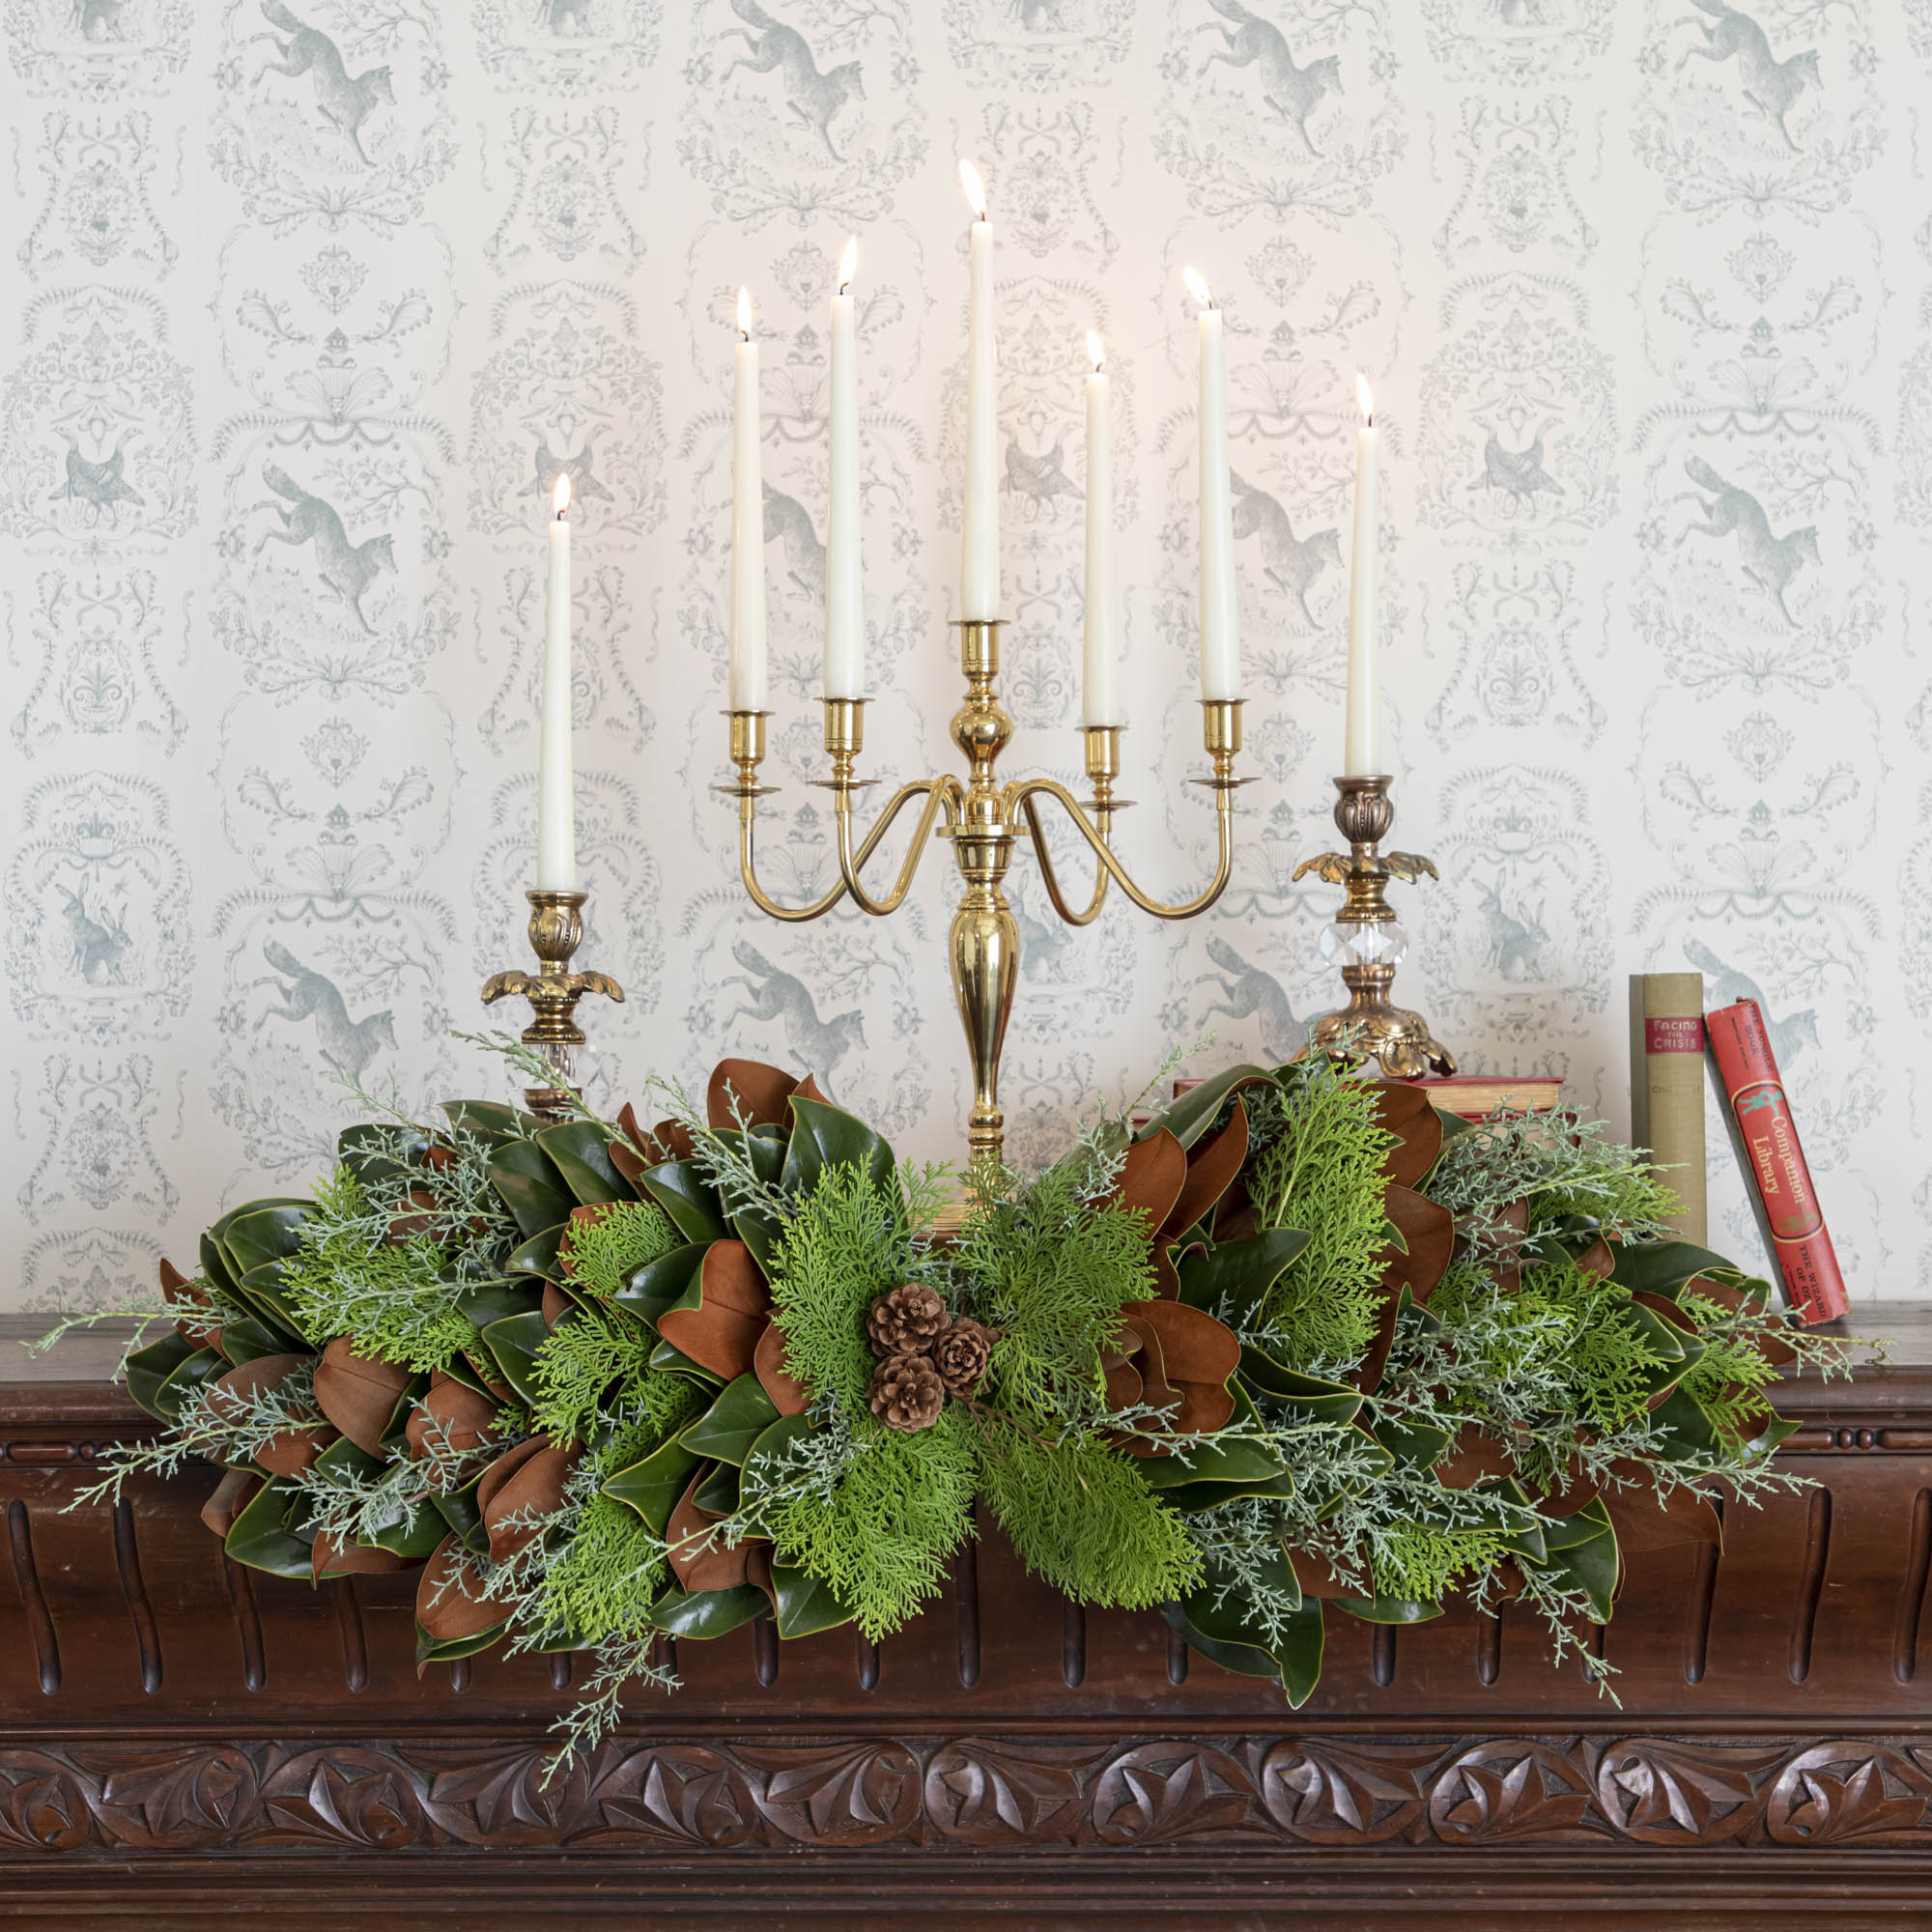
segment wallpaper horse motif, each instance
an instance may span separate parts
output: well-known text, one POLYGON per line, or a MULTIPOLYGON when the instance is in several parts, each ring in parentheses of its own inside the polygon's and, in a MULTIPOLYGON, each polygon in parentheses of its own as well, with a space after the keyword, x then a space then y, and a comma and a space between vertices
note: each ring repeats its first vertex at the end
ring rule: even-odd
MULTIPOLYGON (((1109 344, 1129 720, 1122 843, 1151 875, 1194 876, 1213 839, 1195 772, 1193 330, 1180 268, 1207 270, 1226 312, 1249 768, 1234 880, 1213 919, 1169 931, 1124 918, 1062 927, 1023 858, 1012 890, 1029 945, 1005 1071, 1013 1151, 1043 1160, 1095 1094, 1130 1094, 1169 1042, 1217 1034, 1193 1069, 1289 1051, 1337 990, 1315 947, 1335 894, 1293 869, 1326 845, 1340 719, 1356 368, 1374 376, 1384 433, 1382 618, 1401 827, 1445 878, 1408 897, 1406 982, 1471 1070, 1555 1070, 1615 1120, 1624 1112, 1623 975, 1647 967, 1702 970, 1714 998, 1758 997, 1800 1084, 1807 1146, 1859 1290, 1932 1290, 1932 1257, 1880 1208, 1932 1189, 1904 1120, 1932 1057, 1923 756, 1932 744, 1917 579, 1932 522, 1932 266, 1912 121, 1932 71, 1932 0, 0 0, 16 194, 0 213, 15 276, 0 370, 0 621, 6 633, 9 1213, 28 1303, 111 1302, 150 1278, 157 1243, 318 1162, 361 1085, 421 1107, 477 1074, 463 1028, 485 972, 518 961, 531 856, 542 507, 558 473, 575 490, 579 847, 593 895, 582 956, 625 980, 628 1005, 595 1020, 605 1074, 736 1049, 810 1065, 917 1154, 948 1152, 965 1097, 934 884, 900 921, 757 922, 737 888, 734 816, 718 803, 728 546, 728 336, 736 288, 753 289, 761 335, 774 706, 762 869, 796 897, 833 875, 815 706, 825 525, 826 296, 845 235, 857 231, 870 774, 894 781, 945 760, 964 395, 961 153, 982 167, 1001 227, 1002 498, 1013 755, 1077 784, 1086 329, 1109 344)), ((1718 1230, 1747 1251, 1742 1199, 1713 1137, 1718 1230)))

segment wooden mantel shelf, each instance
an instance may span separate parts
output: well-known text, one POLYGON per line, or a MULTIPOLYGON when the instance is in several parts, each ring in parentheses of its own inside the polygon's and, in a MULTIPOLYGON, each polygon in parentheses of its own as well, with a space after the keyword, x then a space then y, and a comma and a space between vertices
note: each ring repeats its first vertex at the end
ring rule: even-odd
POLYGON ((171 1928, 263 1922, 283 1931, 457 1923, 480 1932, 605 1921, 632 1926, 1047 1928, 1605 1925, 1788 1926, 1932 1923, 1932 1632, 1922 1633, 1932 1527, 1932 1320, 1888 1303, 1852 1325, 1902 1338, 1898 1361, 1846 1385, 1789 1387, 1781 1405, 1804 1425, 1783 1453, 1817 1488, 1726 1519, 1723 1552, 1669 1551, 1633 1574, 1604 1643, 1622 1706, 1556 1669, 1527 1618, 1467 1613, 1398 1632, 1332 1619, 1322 1687, 1304 1710, 1179 1648, 1157 1616, 1077 1611, 1031 1581, 995 1534, 966 1554, 943 1602, 876 1652, 846 1631, 781 1646, 765 1624, 677 1651, 682 1691, 639 1698, 622 1735, 547 1788, 545 1725, 570 1699, 569 1660, 479 1660, 413 1674, 410 1577, 353 1578, 313 1590, 232 1566, 194 1515, 213 1474, 132 1487, 120 1509, 62 1510, 105 1445, 145 1421, 100 1376, 107 1346, 80 1341, 36 1371, 0 1338, 0 1924, 171 1928))

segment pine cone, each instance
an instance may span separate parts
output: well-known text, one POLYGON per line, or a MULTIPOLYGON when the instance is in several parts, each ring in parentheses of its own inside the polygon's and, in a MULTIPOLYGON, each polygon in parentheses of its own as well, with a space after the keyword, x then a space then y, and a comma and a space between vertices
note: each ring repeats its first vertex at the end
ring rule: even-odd
POLYGON ((883 1361, 875 1372, 867 1395, 873 1415, 890 1428, 905 1433, 915 1433, 932 1425, 938 1419, 946 1399, 946 1390, 936 1370, 923 1354, 895 1354, 883 1361))
POLYGON ((867 1331, 873 1352, 882 1358, 904 1354, 924 1354, 949 1323, 949 1310, 938 1293, 923 1283, 906 1283, 875 1298, 867 1315, 867 1331))
POLYGON ((959 1318, 941 1335, 932 1350, 932 1360, 949 1394, 962 1398, 972 1398, 986 1371, 997 1336, 995 1331, 969 1318, 959 1318))

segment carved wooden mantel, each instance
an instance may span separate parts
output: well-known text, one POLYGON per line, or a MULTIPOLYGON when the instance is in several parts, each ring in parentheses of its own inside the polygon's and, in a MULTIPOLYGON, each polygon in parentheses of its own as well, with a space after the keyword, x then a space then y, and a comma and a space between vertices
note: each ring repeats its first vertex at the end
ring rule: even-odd
POLYGON ((679 1649, 680 1693, 640 1697, 623 1736, 547 1787, 545 1723, 570 1697, 568 1660, 478 1660, 413 1675, 410 1577, 341 1580, 318 1591, 235 1568, 194 1516, 212 1476, 134 1489, 119 1510, 60 1511, 104 1444, 144 1425, 117 1393, 92 1381, 0 1382, 0 1920, 8 1924, 381 1926, 442 1922, 524 1932, 556 1923, 968 1927, 1432 1925, 1932 1923, 1932 1657, 1919 1661, 1932 1541, 1932 1367, 1879 1369, 1854 1390, 1791 1389, 1783 1406, 1804 1423, 1785 1453, 1820 1488, 1726 1520, 1724 1552, 1666 1551, 1633 1574, 1605 1644, 1622 1708, 1550 1663, 1527 1619, 1461 1613, 1397 1633, 1332 1619, 1326 1672, 1309 1707, 1183 1652, 1156 1616, 1078 1612, 1032 1582, 992 1534, 958 1566, 947 1600, 876 1652, 848 1631, 780 1646, 767 1625, 679 1649))

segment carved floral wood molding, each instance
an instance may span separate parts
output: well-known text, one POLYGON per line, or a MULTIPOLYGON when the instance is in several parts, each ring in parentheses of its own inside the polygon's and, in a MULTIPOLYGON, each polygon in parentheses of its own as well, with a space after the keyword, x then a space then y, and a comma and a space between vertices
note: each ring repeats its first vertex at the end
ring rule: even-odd
POLYGON ((1932 1742, 1889 1738, 1712 1744, 1658 1736, 1571 1740, 1463 1737, 1409 1746, 1310 1737, 1095 1746, 1022 1739, 926 1741, 866 1739, 802 1744, 613 1743, 546 1786, 540 1747, 248 1742, 0 1749, 0 1869, 40 1863, 42 1855, 167 1855, 215 1846, 251 1854, 455 1854, 468 1847, 628 1854, 762 1847, 943 1848, 1504 1846, 1847 1847, 1932 1850, 1932 1742))

